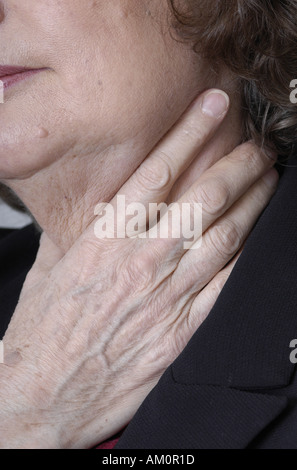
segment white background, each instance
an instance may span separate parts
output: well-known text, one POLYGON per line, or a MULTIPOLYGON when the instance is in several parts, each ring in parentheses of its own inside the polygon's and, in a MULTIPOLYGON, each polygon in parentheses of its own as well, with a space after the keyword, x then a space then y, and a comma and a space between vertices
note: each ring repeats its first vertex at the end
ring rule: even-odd
POLYGON ((19 212, 12 209, 8 206, 0 199, 0 228, 22 228, 27 225, 28 225, 32 222, 31 218, 27 215, 19 212))

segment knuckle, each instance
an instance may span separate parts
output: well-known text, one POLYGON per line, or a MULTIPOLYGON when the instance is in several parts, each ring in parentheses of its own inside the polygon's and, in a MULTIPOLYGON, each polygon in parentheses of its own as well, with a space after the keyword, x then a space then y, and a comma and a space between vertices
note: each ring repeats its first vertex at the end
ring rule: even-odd
POLYGON ((208 129, 204 127, 206 126, 201 125, 197 125, 197 118, 193 116, 193 117, 187 119, 186 126, 185 126, 181 129, 179 133, 179 137, 182 143, 183 142, 188 143, 190 139, 190 141, 194 144, 198 144, 204 140, 208 134, 208 129))
POLYGON ((156 273, 156 264, 153 256, 148 252, 142 254, 136 254, 128 259, 125 266, 121 270, 122 274, 122 278, 125 286, 130 290, 137 291, 144 291, 150 288, 153 284, 155 279, 156 273))
POLYGON ((233 222, 229 220, 219 225, 215 226, 210 230, 209 235, 211 244, 215 249, 218 254, 224 258, 228 258, 236 253, 239 249, 242 243, 243 236, 238 226, 233 222))
POLYGON ((172 171, 169 163, 170 161, 169 157, 165 154, 163 152, 159 152, 158 154, 150 158, 143 163, 138 170, 137 173, 138 184, 139 184, 141 188, 144 188, 150 191, 159 191, 166 190, 169 186, 172 179, 172 171))
POLYGON ((230 197, 230 191, 226 184, 225 184, 217 178, 214 179, 201 184, 197 190, 196 195, 197 201, 201 203, 203 212, 209 215, 214 216, 220 215, 223 210, 228 204, 230 197))

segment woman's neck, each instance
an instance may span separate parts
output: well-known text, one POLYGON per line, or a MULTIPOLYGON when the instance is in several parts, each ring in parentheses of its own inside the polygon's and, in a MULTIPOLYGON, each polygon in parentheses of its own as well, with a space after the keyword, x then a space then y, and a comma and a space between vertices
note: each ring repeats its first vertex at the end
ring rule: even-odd
MULTIPOLYGON (((23 202, 33 216, 37 223, 58 247, 66 253, 95 218, 94 211, 96 206, 102 202, 109 202, 133 173, 143 159, 142 155, 146 155, 147 151, 135 142, 130 142, 117 147, 110 148, 100 154, 75 156, 68 154, 48 167, 23 180, 10 180, 5 182, 17 195, 23 202), (130 164, 127 164, 128 156, 130 164)), ((241 124, 238 110, 231 110, 229 115, 215 136, 177 182, 174 187, 167 202, 171 202, 175 200, 208 168, 238 145, 241 140, 241 124)))

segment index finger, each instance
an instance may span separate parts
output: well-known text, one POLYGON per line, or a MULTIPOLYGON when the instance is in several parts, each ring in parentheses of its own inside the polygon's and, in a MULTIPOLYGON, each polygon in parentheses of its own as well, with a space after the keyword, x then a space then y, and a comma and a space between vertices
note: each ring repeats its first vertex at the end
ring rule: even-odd
MULTIPOLYGON (((157 203, 164 202, 169 194, 174 184, 181 175, 190 165, 194 159, 202 150, 214 134, 224 119, 228 111, 230 103, 228 95, 221 90, 211 89, 199 96, 170 131, 165 136, 121 189, 117 195, 125 196, 126 205, 136 202, 142 204, 146 207, 150 202, 157 203)), ((110 203, 116 205, 116 198, 110 203)))
MULTIPOLYGON (((115 224, 111 224, 113 231, 117 233, 117 226, 126 227, 126 209, 135 204, 142 207, 142 218, 138 220, 138 229, 140 233, 145 231, 149 215, 148 207, 150 203, 158 204, 163 203, 167 198, 174 184, 211 139, 224 119, 229 109, 230 103, 228 95, 222 90, 212 89, 201 94, 191 105, 179 120, 157 145, 136 171, 123 186, 108 205, 113 212, 115 224), (120 195, 122 203, 118 204, 120 195)), ((106 203, 100 203, 95 210, 95 215, 103 215, 106 207, 106 203)), ((94 234, 95 219, 85 234, 86 238, 90 233, 94 234)))

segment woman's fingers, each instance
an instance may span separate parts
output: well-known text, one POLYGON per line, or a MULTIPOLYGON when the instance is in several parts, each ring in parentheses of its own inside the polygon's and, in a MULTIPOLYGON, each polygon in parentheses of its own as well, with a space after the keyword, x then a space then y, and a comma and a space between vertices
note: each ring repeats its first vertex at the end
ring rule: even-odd
POLYGON ((218 223, 208 229, 203 239, 202 247, 198 250, 188 251, 179 264, 172 277, 170 284, 172 302, 178 303, 183 296, 185 314, 181 319, 177 331, 177 344, 183 343, 188 334, 190 338, 207 317, 216 302, 232 272, 243 250, 243 243, 252 229, 258 217, 269 201, 275 189, 278 178, 274 171, 256 183, 218 223))
POLYGON ((233 270, 242 252, 242 249, 223 270, 222 269, 196 297, 192 305, 189 313, 187 319, 189 331, 196 331, 204 321, 207 317, 214 306, 233 270))
POLYGON ((200 247, 202 234, 235 204, 238 199, 258 180, 262 177, 275 162, 274 157, 267 155, 254 144, 250 142, 237 147, 231 154, 223 158, 203 174, 181 198, 178 202, 178 209, 175 204, 163 214, 158 226, 153 228, 146 234, 146 238, 153 238, 156 232, 160 238, 164 238, 161 234, 165 232, 164 226, 168 226, 169 234, 168 238, 172 238, 171 242, 160 246, 165 253, 170 251, 173 258, 180 259, 186 249, 200 247), (187 229, 192 226, 192 230, 187 229))
POLYGON ((238 147, 230 154, 223 158, 203 174, 201 178, 182 196, 179 203, 200 203, 202 206, 203 220, 203 232, 223 214, 260 178, 275 164, 276 158, 266 154, 257 146, 253 142, 248 142, 238 147))
MULTIPOLYGON (((120 189, 120 195, 125 196, 127 205, 136 202, 143 204, 146 208, 150 202, 157 203, 165 201, 174 184, 179 177, 189 166, 195 157, 199 154, 218 128, 226 115, 229 108, 229 98, 223 91, 217 90, 209 90, 199 96, 173 128, 168 133, 141 165, 124 186, 120 189)), ((112 201, 113 202, 116 208, 116 201, 112 201)))
POLYGON ((193 250, 189 250, 181 259, 172 277, 172 283, 177 289, 180 284, 180 279, 182 279, 184 292, 188 295, 201 291, 213 278, 236 254, 241 248, 244 242, 253 228, 257 220, 269 202, 276 189, 278 180, 278 174, 275 169, 271 171, 263 177, 252 186, 248 192, 237 201, 226 214, 215 222, 205 233, 202 238, 202 242, 200 248, 193 250))

